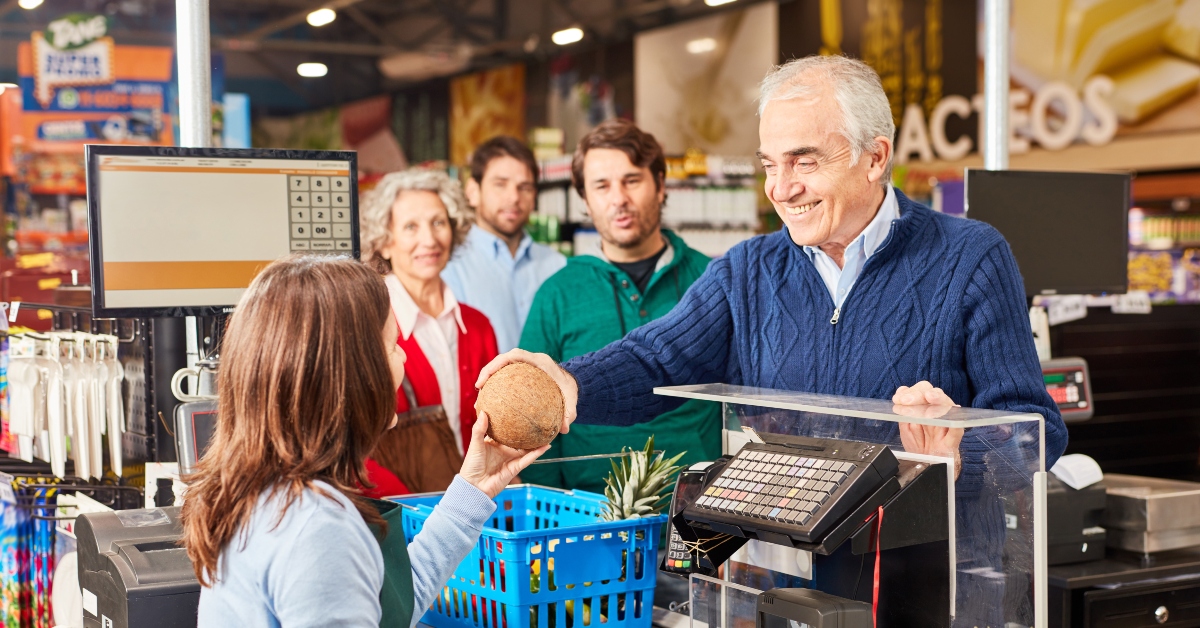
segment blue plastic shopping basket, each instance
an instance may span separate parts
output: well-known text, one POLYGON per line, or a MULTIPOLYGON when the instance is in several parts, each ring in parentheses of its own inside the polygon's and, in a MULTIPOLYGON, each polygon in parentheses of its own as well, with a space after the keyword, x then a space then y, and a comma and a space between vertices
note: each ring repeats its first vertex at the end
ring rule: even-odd
MULTIPOLYGON (((436 628, 577 628, 589 627, 618 628, 650 627, 656 575, 656 552, 665 515, 611 522, 598 519, 605 497, 585 491, 567 491, 530 485, 507 487, 496 499, 497 508, 476 546, 462 563, 421 621, 436 628)), ((419 532, 441 498, 441 493, 392 498, 405 507, 402 524, 408 543, 419 532)))

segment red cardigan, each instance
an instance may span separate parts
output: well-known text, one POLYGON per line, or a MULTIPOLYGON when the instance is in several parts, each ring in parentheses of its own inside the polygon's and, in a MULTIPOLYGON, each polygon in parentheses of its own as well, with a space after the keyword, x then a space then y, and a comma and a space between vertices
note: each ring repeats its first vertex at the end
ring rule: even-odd
MULTIPOLYGON (((457 343, 459 376, 460 427, 464 451, 469 447, 472 428, 476 420, 475 404, 478 394, 474 384, 483 367, 498 355, 498 346, 494 331, 486 316, 474 308, 459 303, 462 319, 468 333, 459 332, 457 343)), ((400 337, 397 343, 406 353, 405 373, 412 385, 419 406, 437 405, 442 403, 438 381, 432 367, 413 334, 407 339, 400 337)), ((374 497, 407 493, 407 488, 401 493, 383 491, 394 491, 403 485, 394 474, 368 460, 369 478, 376 488, 366 492, 367 496, 374 497)), ((402 389, 397 390, 397 413, 407 412, 410 408, 402 389)))

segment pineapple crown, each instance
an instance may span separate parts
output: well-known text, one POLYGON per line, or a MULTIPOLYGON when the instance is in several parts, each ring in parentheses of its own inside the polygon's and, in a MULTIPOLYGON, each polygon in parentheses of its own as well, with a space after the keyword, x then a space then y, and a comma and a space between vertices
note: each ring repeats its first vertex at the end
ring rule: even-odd
POLYGON ((670 496, 666 490, 674 473, 680 468, 674 464, 687 452, 682 452, 672 458, 664 460, 664 452, 654 452, 654 436, 650 436, 643 450, 635 451, 624 447, 623 452, 628 451, 629 455, 621 458, 619 463, 609 460, 613 470, 605 479, 606 487, 604 491, 607 502, 601 511, 601 520, 612 521, 658 515, 669 502, 670 496))

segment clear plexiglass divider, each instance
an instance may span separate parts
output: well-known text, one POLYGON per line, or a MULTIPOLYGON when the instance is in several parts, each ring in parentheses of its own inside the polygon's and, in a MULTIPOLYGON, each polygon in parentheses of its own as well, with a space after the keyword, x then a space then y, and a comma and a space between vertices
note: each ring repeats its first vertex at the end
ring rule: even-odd
POLYGON ((754 626, 756 622, 758 597, 762 590, 694 573, 690 578, 690 592, 689 603, 691 628, 749 628, 754 626))
MULTIPOLYGON (((922 459, 907 453, 900 437, 900 425, 906 422, 964 430, 959 450, 963 468, 947 497, 954 516, 950 532, 950 613, 952 626, 1006 628, 1046 626, 1046 575, 1044 418, 1038 414, 955 407, 900 407, 886 401, 716 384, 655 388, 662 395, 722 402, 725 425, 725 454, 734 454, 749 438, 743 427, 762 433, 848 440, 888 445, 899 459, 922 459)), ((727 582, 766 589, 776 586, 806 586, 805 578, 815 578, 811 571, 792 569, 780 572, 757 565, 744 565, 727 562, 723 575, 727 582)), ((693 603, 693 626, 708 621, 696 617, 693 603)), ((693 579, 693 598, 699 584, 693 579)), ((887 626, 885 617, 880 616, 880 626, 887 626)))

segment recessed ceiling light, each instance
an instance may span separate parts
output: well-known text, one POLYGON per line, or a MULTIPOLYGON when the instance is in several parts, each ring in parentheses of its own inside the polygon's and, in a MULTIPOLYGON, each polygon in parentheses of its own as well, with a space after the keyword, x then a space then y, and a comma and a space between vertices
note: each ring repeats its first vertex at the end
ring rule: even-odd
POLYGON ((552 36, 552 41, 559 46, 575 43, 582 40, 584 34, 581 28, 573 27, 555 32, 552 36))
POLYGON ((713 51, 717 46, 716 39, 709 37, 689 41, 686 45, 687 51, 692 54, 701 54, 713 51))
POLYGON ((705 0, 705 4, 711 7, 713 7, 731 3, 737 0, 705 0))
POLYGON ((310 12, 307 17, 307 20, 310 25, 316 27, 321 27, 335 21, 337 15, 334 10, 327 8, 323 8, 310 12))
POLYGON ((302 63, 297 66, 297 72, 300 76, 313 78, 318 77, 322 77, 326 75, 328 71, 327 67, 324 63, 309 62, 305 63, 302 63))
POLYGON ((18 0, 18 6, 23 9, 28 10, 33 10, 42 5, 44 0, 18 0))

